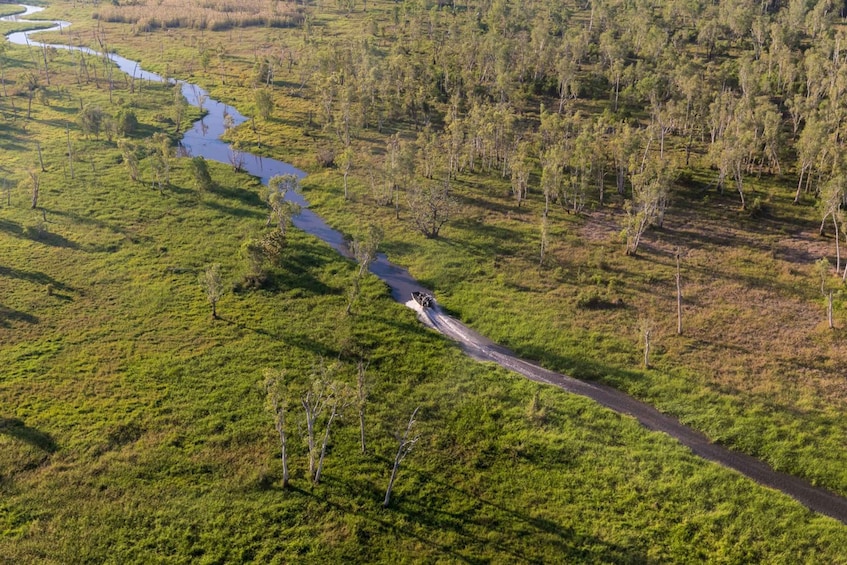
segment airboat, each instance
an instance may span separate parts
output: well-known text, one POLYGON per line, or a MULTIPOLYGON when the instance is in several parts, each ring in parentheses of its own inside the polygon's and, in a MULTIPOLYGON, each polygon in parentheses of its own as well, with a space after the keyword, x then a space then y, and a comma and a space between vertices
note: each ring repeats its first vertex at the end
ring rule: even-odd
POLYGON ((417 291, 413 291, 412 294, 413 299, 423 308, 430 308, 434 306, 435 300, 431 294, 424 292, 417 291))

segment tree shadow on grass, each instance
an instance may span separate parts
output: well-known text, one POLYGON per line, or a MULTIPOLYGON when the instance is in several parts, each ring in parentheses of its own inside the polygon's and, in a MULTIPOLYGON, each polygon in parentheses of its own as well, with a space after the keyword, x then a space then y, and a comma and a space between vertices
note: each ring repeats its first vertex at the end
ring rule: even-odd
POLYGON ((43 285, 51 285, 56 289, 67 291, 74 291, 75 289, 61 282, 46 274, 36 271, 28 271, 0 265, 0 277, 7 277, 43 285))
MULTIPOLYGON (((419 481, 433 484, 442 490, 451 492, 451 498, 459 498, 464 501, 463 507, 477 510, 484 507, 489 514, 477 517, 475 510, 468 512, 453 512, 438 507, 437 502, 431 499, 424 500, 395 492, 389 508, 379 511, 384 518, 363 511, 361 505, 320 497, 325 503, 342 512, 364 518, 394 536, 412 538, 447 555, 451 559, 467 563, 488 563, 492 559, 490 555, 476 557, 468 554, 468 547, 485 548, 496 553, 493 559, 513 563, 538 563, 546 556, 555 555, 564 562, 601 560, 610 563, 644 562, 647 558, 633 549, 620 546, 547 519, 533 517, 499 503, 492 502, 443 482, 433 479, 427 474, 413 468, 403 467, 401 472, 417 474, 419 481), (448 545, 427 536, 425 532, 451 532, 456 542, 448 545), (533 536, 532 546, 536 551, 530 554, 514 540, 533 536), (418 528, 400 528, 389 518, 392 514, 404 517, 402 521, 412 524, 418 528), (487 535, 495 530, 502 535, 498 536, 487 535), (457 551, 464 548, 464 554, 457 551)), ((330 487, 335 483, 353 496, 381 500, 385 493, 364 481, 347 482, 326 474, 323 483, 330 487)), ((393 461, 378 457, 388 469, 393 461)), ((298 491, 310 496, 318 496, 311 492, 298 491)))
POLYGON ((17 321, 33 324, 39 323, 39 318, 28 313, 13 309, 0 304, 0 327, 7 328, 11 327, 10 322, 17 321))
POLYGON ((0 434, 4 434, 47 452, 52 453, 58 450, 58 446, 50 435, 35 428, 28 426, 19 419, 11 418, 0 418, 0 434))
MULTIPOLYGON (((418 476, 418 481, 436 485, 440 490, 449 491, 466 502, 465 507, 486 507, 496 514, 495 522, 504 526, 510 523, 518 523, 543 533, 550 534, 557 539, 554 543, 556 551, 561 551, 565 554, 574 548, 567 545, 568 541, 572 542, 581 537, 571 527, 558 524, 548 519, 531 517, 523 513, 489 501, 476 494, 472 494, 454 486, 434 479, 427 474, 412 467, 406 467, 404 471, 418 476)), ((486 524, 464 512, 458 513, 435 509, 424 505, 412 498, 397 496, 397 510, 406 514, 410 517, 427 515, 437 513, 433 526, 445 522, 455 524, 454 529, 461 533, 467 530, 465 524, 473 524, 481 528, 486 527, 486 524)), ((513 556, 526 560, 527 558, 516 553, 514 549, 506 547, 503 542, 496 545, 498 550, 509 553, 513 556)), ((484 522, 490 522, 487 517, 484 522)), ((489 539, 486 543, 492 543, 489 539)))
POLYGON ((225 215, 243 218, 253 218, 260 219, 265 217, 266 215, 252 208, 246 208, 227 205, 212 201, 204 201, 203 205, 208 208, 225 215))
POLYGON ((330 347, 318 341, 307 338, 300 333, 286 333, 263 327, 256 327, 245 324, 241 322, 229 319, 224 316, 219 316, 217 320, 231 325, 243 331, 247 331, 270 338, 275 341, 279 341, 289 346, 311 352, 312 354, 326 358, 337 358, 340 354, 339 350, 330 347))
POLYGON ((216 195, 223 198, 240 202, 248 206, 263 210, 267 208, 266 204, 261 198, 257 192, 250 190, 246 190, 242 188, 234 188, 226 187, 215 184, 210 191, 216 195))
MULTIPOLYGON (((412 538, 422 545, 427 546, 443 554, 448 555, 451 560, 466 563, 483 563, 488 561, 486 560, 469 558, 456 552, 453 548, 430 539, 407 528, 403 528, 390 521, 356 507, 352 502, 348 504, 322 496, 312 491, 289 485, 289 490, 304 496, 316 499, 339 512, 362 519, 374 526, 380 531, 391 534, 395 538, 412 538)), ((336 481, 325 475, 323 483, 329 485, 336 481)))
POLYGON ((73 249, 79 249, 80 245, 60 235, 50 232, 45 229, 40 229, 36 227, 24 227, 16 222, 7 220, 0 220, 0 230, 18 238, 27 239, 34 241, 53 247, 73 249))

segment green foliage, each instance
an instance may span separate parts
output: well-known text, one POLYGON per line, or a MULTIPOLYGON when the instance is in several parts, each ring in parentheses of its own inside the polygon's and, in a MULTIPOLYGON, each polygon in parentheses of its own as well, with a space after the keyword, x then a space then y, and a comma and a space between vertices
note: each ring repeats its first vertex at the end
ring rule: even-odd
POLYGON ((265 120, 269 120, 273 112, 274 105, 271 93, 267 89, 261 88, 255 91, 255 104, 258 114, 265 120))
MULTIPOLYGON (((78 80, 75 59, 60 51, 51 62, 52 79, 73 94, 32 108, 34 119, 21 128, 22 112, 0 130, 4 167, 22 172, 32 165, 32 140, 42 140, 47 166, 40 192, 49 230, 35 238, 28 191, 15 191, 0 220, 0 407, 0 555, 13 562, 255 562, 454 561, 613 562, 839 562, 846 544, 845 527, 689 454, 673 441, 586 401, 474 362, 416 322, 412 313, 389 299, 383 284, 365 275, 356 316, 343 316, 352 266, 316 240, 289 229, 277 260, 262 263, 274 287, 225 297, 227 323, 211 324, 195 275, 214 261, 227 273, 240 272, 242 240, 261 241, 267 210, 256 182, 210 162, 219 189, 196 195, 190 160, 174 159, 162 136, 136 155, 139 175, 161 180, 162 194, 124 181, 130 161, 107 143, 72 134, 75 179, 66 174, 65 122, 78 111, 77 100, 109 108, 106 90, 78 80), (368 427, 370 455, 360 455, 356 426, 340 420, 323 482, 310 488, 302 436, 296 435, 291 457, 293 489, 282 493, 278 443, 259 383, 263 367, 283 371, 291 391, 302 390, 317 359, 342 359, 342 378, 353 383, 355 370, 342 342, 368 352, 372 362, 368 427), (390 511, 380 509, 398 428, 419 403, 423 438, 401 468, 390 511)), ((515 87, 516 69, 496 54, 496 73, 463 68, 470 79, 427 74, 439 64, 427 50, 427 29, 449 55, 455 46, 438 33, 445 21, 505 54, 537 23, 516 25, 512 17, 529 18, 536 8, 508 11, 503 3, 455 14, 370 2, 367 17, 380 18, 378 46, 396 45, 391 76, 375 66, 355 76, 375 76, 388 98, 361 105, 362 155, 386 150, 377 128, 396 129, 412 140, 414 121, 455 124, 453 141, 472 133, 485 150, 472 156, 435 143, 460 210, 438 238, 426 239, 409 232, 406 201, 396 211, 374 207, 366 194, 370 167, 363 166, 348 204, 331 169, 303 181, 310 202, 333 223, 355 234, 365 218, 382 226, 383 249, 438 292, 439 301, 487 335, 548 366, 626 389, 703 430, 713 438, 841 491, 846 483, 840 400, 814 387, 839 342, 809 330, 795 308, 807 305, 808 273, 776 260, 786 233, 751 230, 713 189, 706 200, 696 189, 715 180, 702 163, 695 163, 693 193, 677 193, 679 221, 661 236, 687 238, 698 246, 686 262, 699 335, 674 341, 658 337, 650 372, 633 371, 640 353, 628 329, 652 299, 657 321, 668 309, 662 299, 672 274, 658 236, 637 263, 610 251, 608 225, 551 208, 547 270, 536 269, 539 200, 532 172, 520 209, 508 196, 510 175, 500 177, 495 134, 450 119, 449 96, 459 88, 457 113, 469 99, 506 100, 524 108, 521 120, 531 121, 537 106, 515 87), (777 338, 767 348, 775 362, 761 357, 755 341, 737 344, 738 327, 768 339, 756 317, 784 331, 801 326, 789 343, 810 348, 784 356, 777 338), (574 300, 587 284, 603 295, 613 291, 638 307, 597 311, 574 308, 574 300), (765 293, 787 311, 746 312, 739 288, 765 293), (425 89, 407 88, 417 75, 425 89), (798 364, 809 379, 795 379, 798 364), (413 65, 400 55, 421 56, 413 65)), ((262 150, 314 168, 316 148, 340 142, 335 129, 299 136, 320 98, 285 97, 286 117, 258 125, 262 150)), ((202 80, 216 98, 235 104, 250 100, 252 53, 270 30, 245 30, 244 41, 216 51, 202 80)), ((361 38, 360 12, 347 18, 324 12, 297 34, 306 39, 297 64, 274 80, 295 92, 305 74, 346 58, 313 60, 312 44, 336 56, 323 42, 343 35, 361 38)), ((196 51, 178 25, 164 35, 107 33, 128 55, 187 77, 196 51)), ((606 45, 588 50, 578 73, 566 58, 524 58, 563 66, 562 107, 588 112, 597 101, 570 99, 568 92, 610 94, 600 58, 617 56, 606 45)), ((729 39, 706 40, 709 17, 679 18, 696 24, 699 32, 656 42, 646 33, 625 52, 627 64, 649 60, 649 47, 687 45, 715 57, 729 51, 729 39)), ((169 88, 149 84, 115 93, 132 100, 143 136, 151 137, 174 93, 169 88)), ((543 43, 580 52, 564 5, 538 20, 554 22, 543 43)), ((807 225, 820 219, 784 203, 786 187, 764 185, 754 188, 776 193, 774 216, 807 225)), ((7 80, 26 85, 22 71, 40 72, 24 49, 10 48, 7 80)), ((660 92, 647 81, 620 94, 629 116, 642 116, 637 98, 660 92)), ((78 7, 73 19, 89 31, 106 20, 90 21, 90 8, 78 7)), ((227 133, 253 148, 258 134, 247 127, 227 133)), ((639 21, 598 15, 592 31, 621 22, 641 25, 639 21)), ((600 214, 619 215, 620 197, 614 196, 600 214)), ((785 39, 805 34, 805 19, 785 39)), ((731 48, 751 40, 739 32, 731 48)))
POLYGON ((196 156, 191 159, 191 166, 196 188, 201 191, 207 191, 212 189, 214 185, 209 169, 208 165, 204 157, 200 156, 196 156))
POLYGON ((104 124, 105 116, 103 111, 99 106, 90 104, 84 106, 77 116, 77 123, 82 132, 88 136, 92 136, 98 139, 104 124))
POLYGON ((115 126, 116 130, 119 135, 128 137, 134 135, 137 131, 139 127, 139 123, 135 111, 130 108, 121 108, 115 116, 115 126))

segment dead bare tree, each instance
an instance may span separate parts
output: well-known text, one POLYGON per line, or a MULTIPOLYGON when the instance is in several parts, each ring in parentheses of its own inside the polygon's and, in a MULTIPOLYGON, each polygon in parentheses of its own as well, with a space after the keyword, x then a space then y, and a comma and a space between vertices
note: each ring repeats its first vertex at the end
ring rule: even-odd
POLYGON ((345 409, 352 403, 354 397, 352 392, 346 384, 337 381, 333 381, 328 384, 329 391, 326 402, 329 407, 329 415, 326 422, 325 431, 322 443, 319 457, 313 480, 314 484, 319 484, 330 435, 330 430, 331 426, 335 420, 341 418, 345 409))
POLYGON ((40 173, 34 170, 29 170, 28 175, 30 180, 31 192, 31 209, 35 209, 38 207, 38 203, 40 188, 40 173))
POLYGON ((282 480, 282 489, 288 488, 289 482, 289 473, 287 453, 287 437, 285 427, 285 418, 287 407, 287 403, 286 399, 280 397, 280 390, 281 380, 284 374, 283 372, 274 372, 270 370, 266 370, 265 390, 266 388, 268 407, 273 415, 276 430, 280 441, 281 457, 283 473, 282 480))
POLYGON ((412 449, 421 436, 411 437, 412 429, 417 420, 415 419, 420 407, 418 406, 413 412, 410 418, 406 429, 401 438, 398 438, 399 442, 398 450, 396 454, 387 490, 383 503, 383 507, 388 507, 393 487, 400 464, 412 449))

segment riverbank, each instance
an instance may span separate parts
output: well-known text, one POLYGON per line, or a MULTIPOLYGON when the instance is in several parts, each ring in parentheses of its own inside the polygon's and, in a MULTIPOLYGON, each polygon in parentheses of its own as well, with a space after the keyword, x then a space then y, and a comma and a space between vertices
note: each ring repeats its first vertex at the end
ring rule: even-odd
MULTIPOLYGON (((74 136, 75 178, 64 168, 65 124, 77 111, 77 93, 108 108, 108 93, 93 84, 74 86, 78 61, 57 52, 54 88, 67 87, 75 96, 37 103, 27 128, 8 122, 16 145, 2 146, 23 168, 36 157, 32 140, 40 138, 46 162, 41 198, 48 222, 40 228, 24 189, 15 189, 11 208, 3 207, 3 320, 0 361, 14 369, 2 378, 2 406, 13 406, 0 438, 4 442, 2 554, 14 560, 268 560, 272 558, 378 561, 413 555, 423 560, 609 561, 734 559, 795 562, 806 558, 837 563, 843 527, 726 471, 698 460, 669 440, 583 400, 569 397, 464 358, 456 349, 417 325, 410 310, 390 300, 380 282, 367 277, 359 313, 351 319, 343 315, 352 266, 312 238, 293 233, 272 291, 225 295, 219 306, 224 322, 212 324, 195 276, 208 262, 221 262, 229 281, 242 271, 242 238, 263 228, 267 216, 258 185, 222 166, 211 167, 217 188, 205 194, 196 190, 186 162, 174 161, 170 187, 162 194, 145 184, 128 184, 126 166, 113 142, 74 136), (369 351, 373 386, 368 406, 370 453, 360 457, 355 424, 338 427, 321 486, 309 487, 302 448, 295 451, 293 490, 282 493, 274 432, 261 392, 262 367, 286 369, 294 392, 307 381, 319 356, 335 359, 351 342, 369 351), (400 469, 393 510, 383 511, 380 504, 395 446, 392 436, 419 402, 422 440, 400 469)), ((132 98, 144 131, 171 128, 155 117, 173 99, 171 90, 151 86, 132 98)), ((348 363, 344 377, 352 382, 354 370, 348 363)), ((14 58, 26 62, 26 50, 17 50, 14 58)))

